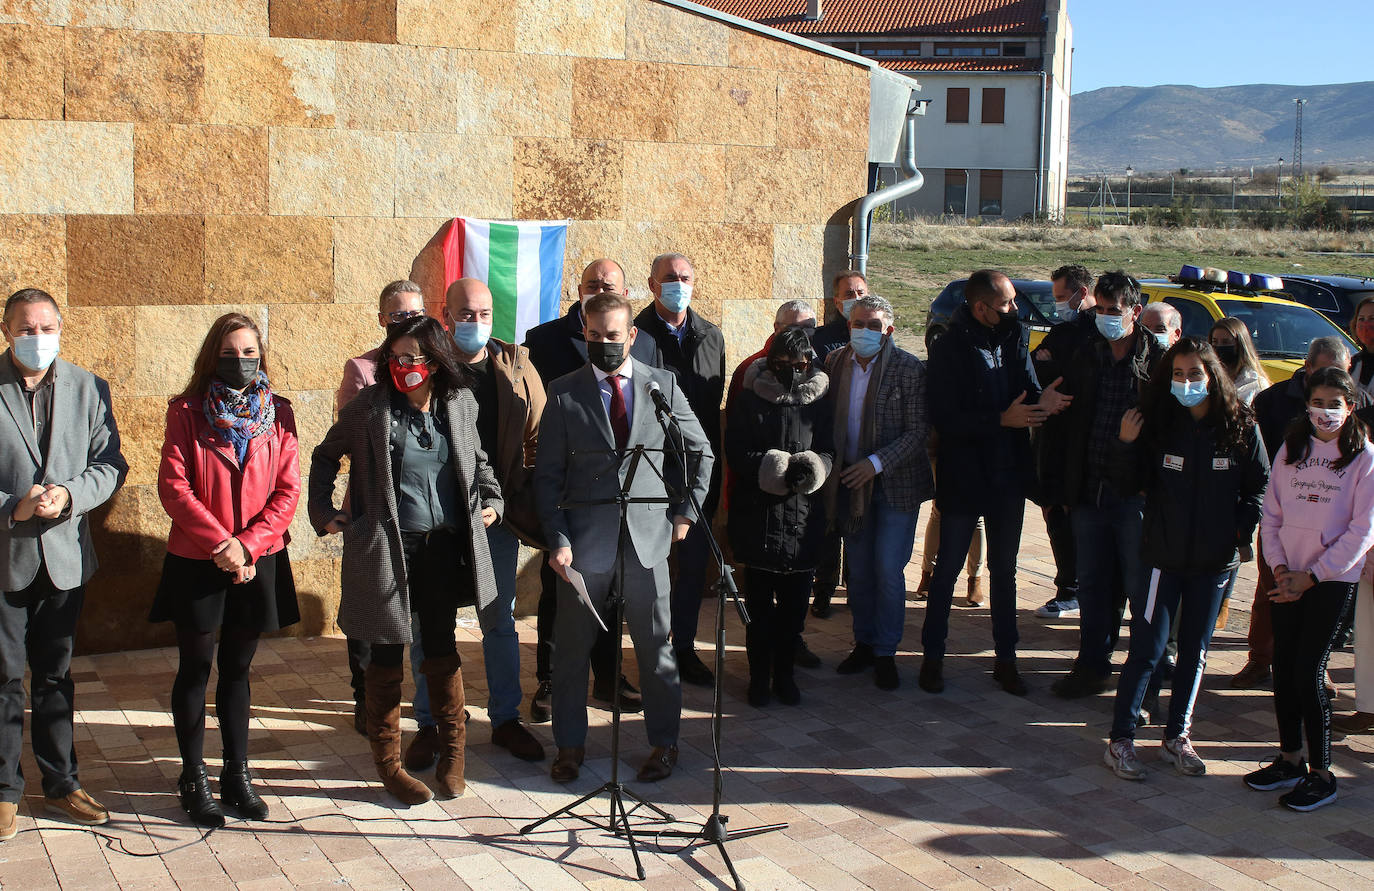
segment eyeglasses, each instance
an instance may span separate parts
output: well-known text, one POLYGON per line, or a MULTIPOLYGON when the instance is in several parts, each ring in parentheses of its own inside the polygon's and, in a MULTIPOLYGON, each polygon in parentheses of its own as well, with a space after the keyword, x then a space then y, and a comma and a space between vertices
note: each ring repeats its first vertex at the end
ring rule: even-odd
POLYGON ((427 364, 430 361, 428 357, 422 355, 418 356, 405 355, 393 355, 389 357, 403 367, 415 367, 427 364))
POLYGON ((424 310, 399 310, 384 314, 389 322, 393 324, 424 315, 424 310))

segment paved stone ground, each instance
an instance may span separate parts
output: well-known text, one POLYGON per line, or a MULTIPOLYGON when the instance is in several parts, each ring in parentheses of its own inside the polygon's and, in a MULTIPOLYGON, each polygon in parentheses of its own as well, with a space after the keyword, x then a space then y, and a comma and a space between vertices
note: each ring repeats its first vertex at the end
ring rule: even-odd
MULTIPOLYGON (((1034 689, 1026 700, 1008 696, 993 686, 987 610, 955 608, 945 694, 928 696, 914 684, 923 605, 909 602, 901 690, 884 694, 866 676, 840 677, 832 669, 849 648, 848 612, 809 622, 808 639, 827 666, 802 673, 804 705, 756 710, 746 705, 742 631, 731 613, 726 692, 726 811, 734 828, 785 820, 787 830, 730 842, 730 852, 750 888, 1016 888, 1374 887, 1374 738, 1364 736, 1334 745, 1341 802, 1308 816, 1285 812, 1272 794, 1246 790, 1239 777, 1275 749, 1270 694, 1232 691, 1224 681, 1244 661, 1244 612, 1216 639, 1193 734, 1210 771, 1205 778, 1182 778, 1156 761, 1157 726, 1141 733, 1149 781, 1119 781, 1100 763, 1112 698, 1064 703, 1047 691, 1076 648, 1076 621, 1046 624, 1030 614, 1049 595, 1052 566, 1038 513, 1029 512, 1020 571, 1021 661, 1034 689)), ((205 839, 184 823, 173 794, 179 766, 167 703, 176 658, 168 649, 78 659, 78 745, 85 785, 117 813, 102 839, 43 817, 36 780, 21 809, 21 835, 0 847, 0 886, 27 891, 46 887, 168 889, 333 887, 504 888, 626 887, 632 860, 624 842, 571 821, 523 838, 517 828, 602 783, 610 768, 607 713, 594 711, 588 762, 579 781, 564 789, 547 779, 548 762, 529 766, 490 746, 481 668, 470 673, 469 793, 455 801, 394 810, 374 778, 365 740, 353 732, 343 640, 266 641, 255 664, 252 752, 274 816, 271 823, 233 823, 205 839)), ((681 766, 659 786, 635 787, 680 820, 699 820, 711 807, 709 692, 687 689, 681 766)), ((725 888, 723 864, 714 849, 659 849, 648 825, 641 834, 649 888, 725 888)), ((627 720, 625 761, 631 773, 647 751, 639 721, 627 720)), ((468 666, 482 664, 472 623, 460 630, 460 647, 468 666)), ((520 623, 527 676, 533 669, 534 622, 520 623)), ((1332 659, 1337 683, 1350 685, 1352 657, 1347 650, 1332 659)), ((1253 592, 1253 569, 1237 588, 1242 602, 1253 592)), ((24 772, 39 776, 27 752, 24 772)))

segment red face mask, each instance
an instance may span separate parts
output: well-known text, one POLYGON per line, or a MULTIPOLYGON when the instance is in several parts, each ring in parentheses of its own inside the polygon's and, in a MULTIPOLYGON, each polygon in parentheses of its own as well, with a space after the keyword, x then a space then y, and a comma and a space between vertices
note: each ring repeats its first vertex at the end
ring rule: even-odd
POLYGON ((408 393, 422 386, 431 374, 427 364, 423 364, 412 366, 404 366, 396 359, 392 357, 389 361, 390 375, 395 386, 401 393, 408 393))
POLYGON ((1360 344, 1367 349, 1374 349, 1374 321, 1361 321, 1356 324, 1356 337, 1360 344))

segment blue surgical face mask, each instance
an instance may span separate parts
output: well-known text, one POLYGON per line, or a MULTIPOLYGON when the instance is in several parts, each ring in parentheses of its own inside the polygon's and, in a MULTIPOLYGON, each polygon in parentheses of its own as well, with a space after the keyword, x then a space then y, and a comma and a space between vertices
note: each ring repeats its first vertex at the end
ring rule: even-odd
POLYGON ((882 332, 864 328, 850 330, 850 343, 857 355, 862 358, 870 358, 877 354, 882 347, 885 336, 882 332))
POLYGON ((1191 408, 1198 405, 1208 398, 1208 381, 1171 381, 1171 392, 1183 407, 1191 408))
POLYGON ((1072 308, 1069 301, 1055 302, 1055 313, 1058 318, 1065 321, 1070 321, 1074 319, 1078 316, 1078 310, 1072 308))
POLYGON ((56 358, 59 352, 60 334, 15 335, 13 346, 14 358, 27 369, 38 371, 45 371, 56 358))
POLYGON ((486 346, 492 332, 492 325, 476 322, 456 322, 453 326, 452 337, 456 346, 461 353, 468 356, 475 355, 486 346))
POLYGON ((841 307, 841 314, 846 321, 849 319, 853 308, 858 298, 850 298, 842 300, 841 307))
POLYGON ((1116 341, 1122 339, 1125 335, 1125 316, 1108 315, 1100 312, 1095 315, 1096 328, 1108 341, 1116 341))
POLYGON ((1152 330, 1151 335, 1154 339, 1161 349, 1168 350, 1171 345, 1169 341, 1169 336, 1167 332, 1153 332, 1152 330))
POLYGON ((691 303, 692 285, 679 281, 665 281, 660 284, 660 300, 664 308, 674 314, 684 312, 691 303))

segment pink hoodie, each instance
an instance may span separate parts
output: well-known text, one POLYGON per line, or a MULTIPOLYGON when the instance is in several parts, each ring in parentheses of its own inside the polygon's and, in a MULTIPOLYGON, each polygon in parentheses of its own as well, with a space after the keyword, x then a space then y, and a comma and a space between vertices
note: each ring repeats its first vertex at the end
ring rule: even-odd
POLYGON ((1329 466, 1341 456, 1336 440, 1326 444, 1313 436, 1308 458, 1296 464, 1286 463, 1287 445, 1281 447, 1274 461, 1264 502, 1260 530, 1265 556, 1271 566, 1285 565, 1291 570, 1312 572, 1321 581, 1359 582, 1366 555, 1374 544, 1374 450, 1369 444, 1344 468, 1336 472, 1329 466))

